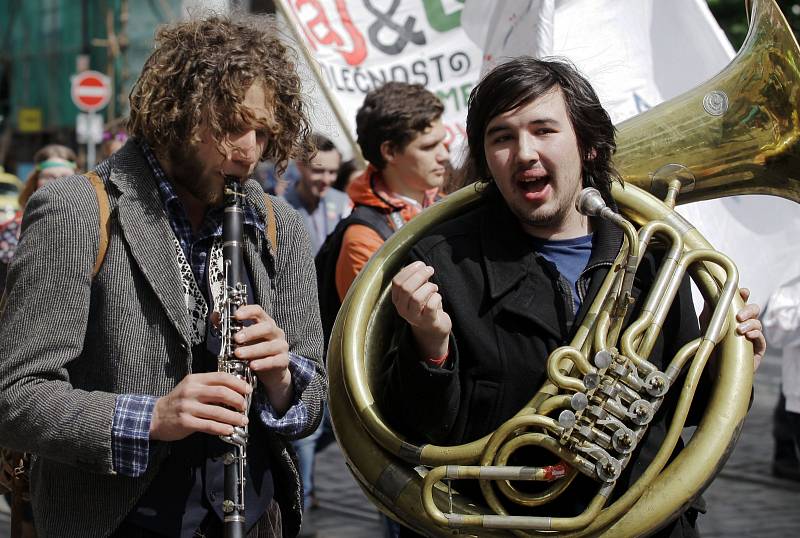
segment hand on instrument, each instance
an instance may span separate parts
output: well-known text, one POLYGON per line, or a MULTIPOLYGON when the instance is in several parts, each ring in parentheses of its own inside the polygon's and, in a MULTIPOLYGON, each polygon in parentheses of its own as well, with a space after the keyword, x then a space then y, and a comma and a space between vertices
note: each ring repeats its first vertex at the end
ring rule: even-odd
MULTIPOLYGON (((754 372, 758 368, 766 350, 766 342, 762 330, 762 325, 758 317, 760 313, 760 307, 756 304, 747 304, 750 293, 749 288, 739 288, 740 297, 746 302, 745 306, 735 315, 738 323, 735 334, 742 335, 752 343, 754 352, 754 372)), ((702 327, 707 326, 711 315, 708 303, 706 303, 700 316, 700 322, 702 327)))
POLYGON ((224 372, 211 372, 188 375, 170 392, 156 401, 150 425, 150 438, 154 440, 169 441, 180 440, 195 432, 200 432, 212 435, 229 435, 233 433, 233 427, 247 425, 247 417, 243 414, 246 404, 245 397, 252 389, 246 382, 224 372))
POLYGON ((240 322, 250 320, 252 324, 241 329, 233 336, 236 347, 234 354, 237 359, 249 361, 250 367, 264 387, 270 403, 276 412, 281 415, 288 409, 293 397, 292 377, 289 368, 289 346, 284 332, 260 305, 250 304, 238 308, 234 317, 240 322))
POLYGON ((392 280, 392 299, 399 315, 409 323, 420 351, 425 359, 439 357, 447 354, 449 337, 452 326, 451 318, 443 309, 441 296, 438 292, 438 286, 430 281, 435 269, 418 261, 403 268, 392 280))
POLYGON ((766 341, 762 331, 762 324, 758 317, 760 313, 760 306, 754 303, 746 304, 751 292, 747 288, 741 288, 739 292, 746 305, 736 314, 736 318, 739 323, 736 329, 737 335, 743 335, 752 343, 754 352, 754 372, 758 368, 766 350, 766 341))

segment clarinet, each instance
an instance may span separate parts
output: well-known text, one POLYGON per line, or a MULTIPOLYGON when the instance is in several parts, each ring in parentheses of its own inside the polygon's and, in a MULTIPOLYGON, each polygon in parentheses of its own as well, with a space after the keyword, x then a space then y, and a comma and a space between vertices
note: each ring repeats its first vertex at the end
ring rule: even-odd
MULTIPOLYGON (((234 354, 235 344, 232 338, 243 326, 233 318, 237 308, 247 304, 247 291, 240 274, 243 269, 242 253, 243 201, 242 185, 237 177, 225 176, 225 205, 223 221, 223 262, 224 282, 221 305, 221 347, 218 359, 218 371, 229 373, 245 381, 255 388, 255 378, 247 362, 235 358, 234 354)), ((246 529, 244 499, 246 456, 246 447, 248 439, 248 426, 235 426, 232 435, 219 436, 222 440, 234 446, 223 458, 224 468, 224 498, 222 506, 224 517, 224 537, 229 538, 244 538, 246 529)), ((245 415, 249 412, 251 396, 247 395, 245 415)))

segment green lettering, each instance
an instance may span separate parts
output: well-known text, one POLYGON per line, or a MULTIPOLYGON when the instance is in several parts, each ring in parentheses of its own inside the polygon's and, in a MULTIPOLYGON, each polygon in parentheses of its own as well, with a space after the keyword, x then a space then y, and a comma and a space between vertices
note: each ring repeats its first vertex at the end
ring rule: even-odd
POLYGON ((459 102, 457 88, 452 86, 448 91, 438 90, 436 92, 437 97, 446 104, 448 100, 452 99, 453 105, 457 111, 461 109, 459 102))
MULTIPOLYGON (((446 13, 443 5, 442 0, 423 0, 423 3, 429 25, 438 32, 443 33, 458 27, 461 25, 460 17, 462 9, 459 9, 451 13, 446 13)), ((456 0, 463 5, 465 0, 456 0)))

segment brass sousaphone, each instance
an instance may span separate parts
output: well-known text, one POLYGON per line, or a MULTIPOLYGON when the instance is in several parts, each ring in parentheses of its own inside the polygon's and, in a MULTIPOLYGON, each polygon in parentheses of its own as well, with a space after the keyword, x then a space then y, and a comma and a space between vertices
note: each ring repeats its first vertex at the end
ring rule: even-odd
POLYGON ((548 357, 548 380, 518 414, 487 437, 462 446, 416 446, 386 424, 370 387, 391 339, 394 311, 389 294, 390 280, 403 265, 409 248, 430 228, 480 203, 478 189, 469 185, 420 215, 391 238, 366 266, 347 295, 334 327, 329 349, 330 405, 335 431, 352 472, 367 496, 384 512, 426 535, 505 536, 509 535, 646 536, 674 519, 711 482, 733 448, 746 413, 753 379, 752 347, 744 338, 735 336, 734 314, 740 307, 737 269, 724 255, 713 250, 695 229, 672 209, 675 204, 741 194, 772 194, 800 202, 800 163, 799 134, 800 49, 774 0, 747 1, 751 29, 739 54, 726 69, 700 87, 621 124, 615 162, 626 182, 613 187, 613 196, 627 222, 588 202, 585 211, 619 221, 627 237, 615 265, 574 340, 548 357), (704 336, 682 348, 665 371, 658 371, 646 357, 686 270, 715 309, 704 336), (666 438, 653 463, 636 482, 615 501, 607 501, 616 479, 668 389, 682 393, 666 438), (503 503, 542 505, 565 489, 578 471, 596 479, 598 492, 584 514, 569 518, 508 515, 503 503), (641 253, 654 235, 669 246, 669 255, 638 319, 622 327, 627 291, 641 253), (714 349, 718 366, 711 397, 697 430, 679 456, 668 461, 681 432, 698 377, 714 349), (546 448, 569 465, 559 469, 533 461, 522 467, 505 466, 509 454, 526 443, 546 448), (457 494, 459 480, 480 478, 485 499, 467 499, 457 494), (525 494, 514 486, 518 480, 541 480, 548 484, 542 494, 525 494), (674 383, 680 371, 688 371, 685 383, 674 383))

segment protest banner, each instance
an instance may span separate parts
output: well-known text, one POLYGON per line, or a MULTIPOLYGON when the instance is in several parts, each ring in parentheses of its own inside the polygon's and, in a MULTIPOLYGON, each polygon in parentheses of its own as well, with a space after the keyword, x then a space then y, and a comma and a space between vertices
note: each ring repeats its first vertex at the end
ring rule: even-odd
POLYGON ((341 112, 341 119, 350 133, 355 133, 355 116, 367 92, 389 81, 397 81, 422 84, 439 97, 445 105, 443 120, 448 132, 448 144, 459 145, 464 137, 467 99, 480 74, 481 49, 465 35, 461 25, 463 1, 449 0, 360 0, 356 1, 330 0, 280 0, 278 3, 302 44, 316 63, 321 84, 325 86, 325 92, 341 112))

